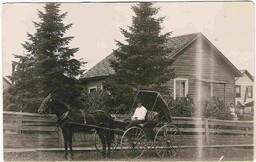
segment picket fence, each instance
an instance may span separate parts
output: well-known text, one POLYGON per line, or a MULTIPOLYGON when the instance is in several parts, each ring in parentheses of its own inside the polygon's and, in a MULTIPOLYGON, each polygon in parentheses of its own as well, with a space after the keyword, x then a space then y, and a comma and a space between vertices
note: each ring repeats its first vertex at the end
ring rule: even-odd
MULTIPOLYGON (((4 144, 4 148, 50 148, 63 147, 63 140, 61 131, 56 122, 57 118, 55 116, 51 115, 47 117, 34 113, 28 113, 10 112, 4 111, 3 114, 4 144)), ((184 146, 195 146, 200 139, 204 145, 244 145, 253 144, 253 121, 231 121, 223 120, 205 119, 199 118, 177 117, 173 117, 173 124, 177 126, 181 131, 183 136, 182 141, 178 141, 184 146)), ((87 133, 75 133, 74 139, 76 140, 73 143, 74 147, 94 147, 93 141, 93 137, 94 131, 91 131, 87 133)))

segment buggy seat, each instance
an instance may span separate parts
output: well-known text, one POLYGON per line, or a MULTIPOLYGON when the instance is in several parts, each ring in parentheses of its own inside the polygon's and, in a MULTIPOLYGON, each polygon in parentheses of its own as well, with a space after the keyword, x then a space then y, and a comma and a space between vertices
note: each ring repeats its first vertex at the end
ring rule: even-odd
POLYGON ((157 123, 159 119, 159 114, 157 112, 153 111, 147 111, 145 119, 145 122, 141 123, 143 124, 138 124, 141 126, 146 128, 150 128, 151 126, 151 128, 155 127, 155 126, 157 123))
POLYGON ((159 114, 157 112, 153 111, 147 111, 147 112, 146 116, 145 121, 156 122, 159 120, 159 114))
MULTIPOLYGON (((141 123, 137 123, 137 125, 138 125, 144 128, 153 128, 157 123, 159 119, 159 114, 157 112, 151 111, 147 111, 145 119, 145 120, 139 122, 141 123)), ((127 127, 130 123, 134 122, 130 120, 130 117, 128 117, 125 119, 118 119, 115 117, 114 116, 115 120, 114 118, 115 123, 115 127, 123 129, 126 129, 126 125, 127 127)), ((136 122, 133 124, 129 126, 136 125, 136 122)))

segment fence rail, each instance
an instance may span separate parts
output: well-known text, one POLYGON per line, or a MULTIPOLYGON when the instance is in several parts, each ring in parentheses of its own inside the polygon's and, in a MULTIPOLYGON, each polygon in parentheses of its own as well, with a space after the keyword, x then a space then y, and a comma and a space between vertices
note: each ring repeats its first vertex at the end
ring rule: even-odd
MULTIPOLYGON (((3 114, 4 143, 4 148, 17 148, 52 147, 63 147, 63 140, 61 132, 59 128, 56 123, 57 118, 53 115, 47 117, 34 113, 30 113, 8 112, 4 111, 3 114)), ((204 145, 222 145, 253 144, 253 121, 232 121, 209 119, 196 118, 184 117, 173 117, 173 124, 179 128, 183 135, 182 141, 178 141, 183 145, 196 145, 198 140, 202 140, 204 145)), ((84 147, 93 146, 92 136, 94 132, 92 131, 86 134, 82 133, 75 133, 73 145, 79 147, 84 147)))
POLYGON ((197 118, 177 117, 173 117, 173 124, 180 128, 180 130, 184 136, 183 143, 183 144, 188 145, 195 145, 197 142, 197 140, 203 139, 203 143, 206 145, 226 145, 249 144, 253 144, 253 121, 235 121, 223 120, 209 119, 197 118))

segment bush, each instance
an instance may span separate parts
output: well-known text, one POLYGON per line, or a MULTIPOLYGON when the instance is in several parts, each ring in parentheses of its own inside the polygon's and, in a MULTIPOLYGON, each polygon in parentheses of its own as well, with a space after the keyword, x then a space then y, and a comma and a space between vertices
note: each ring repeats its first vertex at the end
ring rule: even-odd
POLYGON ((15 93, 16 89, 15 85, 12 84, 12 85, 3 91, 3 110, 6 111, 20 111, 20 110, 15 104, 15 96, 13 94, 15 93))
POLYGON ((106 91, 98 90, 98 91, 91 93, 86 96, 87 100, 85 103, 86 104, 86 108, 88 111, 92 111, 99 110, 109 111, 109 104, 108 106, 109 97, 108 93, 106 91))
POLYGON ((245 115, 239 116, 239 120, 242 121, 253 121, 254 120, 254 116, 252 114, 250 115, 245 115))
POLYGON ((88 94, 87 93, 86 100, 84 103, 87 111, 103 110, 104 111, 111 113, 121 113, 125 111, 126 110, 126 106, 123 104, 118 104, 117 106, 115 98, 107 91, 101 90, 96 90, 98 91, 88 94))
POLYGON ((233 116, 232 116, 228 105, 225 104, 223 100, 218 97, 211 97, 211 98, 203 100, 204 101, 199 101, 196 105, 196 109, 201 108, 202 110, 202 114, 204 118, 209 118, 223 120, 232 120, 233 118, 233 116))
POLYGON ((171 115, 177 117, 191 117, 193 115, 194 109, 194 104, 193 99, 189 97, 184 97, 186 98, 178 98, 175 100, 170 100, 169 99, 168 104, 171 109, 171 115))
POLYGON ((120 84, 110 78, 106 81, 103 84, 104 90, 105 88, 107 92, 109 92, 108 104, 111 112, 115 113, 124 114, 130 112, 134 99, 134 97, 136 93, 136 89, 126 84, 120 84))
POLYGON ((171 108, 171 112, 172 116, 179 117, 196 117, 196 111, 197 109, 201 109, 202 118, 209 118, 223 120, 231 120, 234 118, 231 114, 229 106, 225 104, 223 100, 217 97, 212 97, 208 99, 205 99, 201 101, 194 103, 193 99, 189 97, 182 98, 178 98, 174 100, 170 97, 168 101, 167 101, 170 108, 171 108))

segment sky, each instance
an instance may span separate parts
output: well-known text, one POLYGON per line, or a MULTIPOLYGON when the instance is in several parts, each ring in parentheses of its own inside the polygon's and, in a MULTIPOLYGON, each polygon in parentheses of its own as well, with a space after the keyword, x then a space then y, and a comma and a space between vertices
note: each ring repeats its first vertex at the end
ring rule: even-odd
MULTIPOLYGON (((254 7, 252 2, 159 2, 154 5, 161 8, 156 17, 166 17, 162 25, 163 28, 162 33, 172 32, 171 37, 176 36, 193 33, 200 32, 211 42, 239 69, 246 69, 254 76, 254 39, 255 33, 254 28, 254 7)), ((117 48, 115 40, 123 42, 124 38, 120 31, 120 28, 127 29, 127 26, 131 26, 133 13, 131 9, 131 3, 63 3, 61 6, 61 13, 68 12, 67 16, 64 20, 65 24, 73 23, 71 30, 67 31, 65 36, 74 36, 74 39, 70 42, 70 47, 79 47, 79 51, 74 55, 77 59, 81 58, 88 63, 82 68, 88 70, 114 51, 112 50, 117 48)), ((38 22, 38 10, 43 11, 43 3, 6 3, 2 5, 2 46, 3 76, 11 75, 11 61, 15 61, 13 54, 21 55, 25 52, 21 45, 27 38, 26 32, 33 34, 35 31, 33 21, 38 22)))

